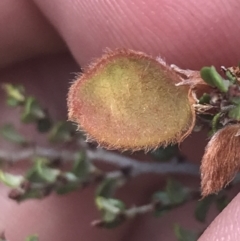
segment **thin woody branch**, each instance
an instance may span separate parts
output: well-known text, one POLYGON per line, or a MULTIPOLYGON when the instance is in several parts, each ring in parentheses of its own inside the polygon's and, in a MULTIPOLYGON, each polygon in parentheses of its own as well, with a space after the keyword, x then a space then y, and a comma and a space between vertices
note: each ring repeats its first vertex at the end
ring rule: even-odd
MULTIPOLYGON (((189 163, 176 163, 177 156, 167 163, 145 162, 139 162, 138 160, 119 154, 101 149, 97 149, 95 150, 86 150, 86 155, 89 160, 94 162, 98 161, 103 162, 121 167, 126 167, 128 166, 132 168, 131 176, 134 176, 146 173, 167 174, 167 173, 180 174, 186 174, 190 175, 199 176, 199 166, 195 164, 189 163)), ((72 161, 76 156, 77 152, 65 150, 59 150, 50 148, 38 147, 27 148, 26 149, 14 152, 8 152, 0 149, 0 159, 13 163, 30 159, 35 156, 39 156, 44 157, 51 159, 59 159, 64 162, 72 161)))

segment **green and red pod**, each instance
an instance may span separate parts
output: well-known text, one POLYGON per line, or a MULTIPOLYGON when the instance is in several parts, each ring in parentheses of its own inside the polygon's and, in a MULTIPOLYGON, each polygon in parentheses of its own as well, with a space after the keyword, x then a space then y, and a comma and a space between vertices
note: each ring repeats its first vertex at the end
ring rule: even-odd
POLYGON ((103 147, 110 149, 127 150, 146 150, 154 149, 160 146, 165 146, 171 143, 178 143, 191 133, 193 127, 195 122, 195 115, 191 99, 189 96, 189 86, 176 86, 181 80, 179 76, 168 66, 163 62, 157 60, 143 53, 130 50, 118 49, 107 53, 90 65, 84 73, 74 82, 70 88, 68 96, 68 101, 69 119, 77 123, 80 129, 86 133, 90 140, 95 140, 103 147))

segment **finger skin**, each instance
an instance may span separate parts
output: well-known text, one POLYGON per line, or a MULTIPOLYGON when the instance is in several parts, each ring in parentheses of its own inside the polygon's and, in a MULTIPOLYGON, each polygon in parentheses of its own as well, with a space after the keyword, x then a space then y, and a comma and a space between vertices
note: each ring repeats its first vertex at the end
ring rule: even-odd
POLYGON ((236 241, 240 240, 240 194, 238 194, 231 202, 222 212, 211 224, 200 238, 198 241, 216 241, 220 240, 227 241, 236 241))
POLYGON ((11 64, 30 58, 48 53, 49 54, 57 53, 62 51, 66 51, 65 45, 57 33, 54 29, 46 20, 38 9, 32 1, 28 0, 22 0, 18 1, 12 0, 0 0, 0 51, 1 55, 0 62, 0 68, 6 67, 7 65, 11 64))
POLYGON ((240 19, 239 11, 240 3, 238 0, 220 1, 210 1, 204 0, 200 1, 192 0, 188 1, 180 0, 142 0, 144 1, 134 0, 128 1, 122 0, 116 1, 94 0, 84 1, 68 0, 55 0, 51 1, 45 0, 34 0, 45 15, 56 28, 65 40, 73 55, 79 63, 85 65, 94 57, 100 56, 106 47, 113 48, 119 47, 132 48, 136 50, 140 50, 153 55, 161 55, 167 62, 177 64, 185 68, 198 68, 204 65, 214 64, 218 66, 228 64, 235 64, 239 59, 240 50, 238 48, 240 40, 240 27, 239 23, 240 19))

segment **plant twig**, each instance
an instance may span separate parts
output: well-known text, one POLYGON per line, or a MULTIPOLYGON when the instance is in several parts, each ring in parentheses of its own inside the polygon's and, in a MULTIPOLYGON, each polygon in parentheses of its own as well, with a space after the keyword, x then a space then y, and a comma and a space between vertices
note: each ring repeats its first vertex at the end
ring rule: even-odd
POLYGON ((132 167, 132 175, 134 176, 145 173, 150 173, 163 174, 170 173, 187 174, 197 176, 199 176, 199 166, 195 164, 187 163, 182 163, 176 164, 176 157, 171 160, 171 161, 167 163, 145 162, 139 162, 138 160, 125 156, 115 153, 106 151, 102 149, 98 149, 95 151, 87 151, 88 156, 92 161, 99 160, 105 162, 122 167, 128 166, 132 167))
MULTIPOLYGON (((107 163, 121 167, 126 167, 128 166, 132 168, 131 176, 135 176, 146 173, 167 174, 167 173, 180 174, 186 174, 190 175, 199 176, 199 166, 195 164, 189 163, 177 163, 176 161, 177 157, 173 158, 170 162, 165 163, 147 162, 139 162, 138 160, 116 153, 108 151, 99 148, 95 150, 86 150, 86 154, 89 160, 94 162, 98 161, 107 163)), ((48 158, 53 159, 59 159, 65 162, 73 160, 76 156, 77 152, 65 150, 59 150, 50 148, 38 147, 27 148, 26 149, 14 152, 8 152, 0 149, 0 159, 13 163, 33 158, 35 156, 39 156, 48 158)))
POLYGON ((128 218, 133 218, 137 215, 145 214, 150 212, 154 211, 155 207, 156 206, 152 203, 147 204, 142 206, 135 207, 137 206, 131 207, 133 208, 127 209, 124 213, 124 215, 128 218))

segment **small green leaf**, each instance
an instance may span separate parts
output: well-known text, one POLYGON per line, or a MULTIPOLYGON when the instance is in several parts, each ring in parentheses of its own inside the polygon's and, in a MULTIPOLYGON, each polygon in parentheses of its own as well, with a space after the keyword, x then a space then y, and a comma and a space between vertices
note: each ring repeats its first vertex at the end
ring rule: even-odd
POLYGON ((21 121, 25 123, 29 123, 34 122, 45 117, 45 113, 42 109, 37 101, 34 97, 28 97, 25 102, 23 111, 21 115, 21 121))
POLYGON ((117 226, 122 223, 123 219, 121 219, 119 215, 126 210, 125 204, 120 200, 116 199, 109 199, 101 197, 97 197, 96 199, 96 203, 99 210, 101 210, 103 220, 105 224, 104 227, 108 228, 112 228, 117 226))
POLYGON ((41 177, 45 180, 50 183, 54 183, 55 182, 57 177, 60 173, 60 170, 46 167, 46 166, 39 164, 38 167, 38 171, 41 177))
POLYGON ((159 204, 155 206, 155 209, 154 216, 159 217, 160 217, 165 214, 165 213, 173 208, 171 201, 167 193, 163 191, 155 192, 152 198, 154 203, 155 203, 159 204))
POLYGON ((197 220, 201 222, 205 222, 206 216, 210 208, 210 207, 214 200, 214 197, 213 196, 209 196, 205 198, 198 202, 195 210, 195 216, 197 220))
POLYGON ((204 93, 199 100, 199 104, 209 104, 211 99, 210 95, 206 93, 204 93))
POLYGON ((40 176, 37 170, 36 165, 35 165, 27 171, 26 178, 28 180, 31 182, 40 183, 44 182, 43 181, 42 177, 40 176))
POLYGON ((161 191, 154 193, 153 197, 152 198, 153 202, 157 204, 156 205, 154 215, 158 217, 163 215, 165 213, 170 210, 175 206, 181 204, 186 201, 189 195, 189 189, 185 187, 181 184, 175 180, 169 179, 167 183, 165 191, 161 191))
POLYGON ((73 173, 71 172, 66 172, 62 174, 64 178, 65 178, 67 182, 77 183, 81 183, 80 182, 79 178, 73 173))
POLYGON ((171 203, 171 201, 167 193, 163 191, 159 191, 159 192, 154 193, 153 198, 154 201, 159 202, 160 202, 162 206, 170 205, 171 203))
POLYGON ((20 175, 15 175, 4 172, 0 169, 0 181, 4 183, 6 185, 13 188, 19 187, 24 180, 24 177, 20 175))
POLYGON ((11 142, 23 145, 27 144, 28 142, 22 135, 18 133, 12 124, 6 124, 0 128, 0 133, 3 138, 11 142))
POLYGON ((230 84, 223 80, 223 79, 219 73, 216 70, 214 66, 210 66, 212 67, 203 67, 200 72, 202 78, 205 82, 214 87, 216 87, 222 92, 227 92, 228 90, 228 85, 230 84))
POLYGON ((213 135, 219 128, 219 121, 222 114, 220 111, 218 114, 217 112, 216 116, 215 114, 212 120, 211 126, 212 124, 212 130, 211 134, 213 135))
POLYGON ((57 177, 60 173, 60 170, 47 167, 46 162, 47 164, 48 160, 44 158, 36 158, 34 167, 29 170, 26 176, 27 180, 31 181, 32 182, 38 182, 43 183, 41 182, 53 183, 56 181, 57 177))
POLYGON ((117 199, 107 198, 99 196, 97 197, 96 198, 96 203, 99 210, 103 210, 108 211, 112 213, 118 214, 123 211, 125 210, 125 205, 122 201, 117 199))
POLYGON ((58 187, 57 186, 56 193, 60 195, 66 194, 77 190, 80 188, 81 184, 80 180, 74 174, 70 172, 64 172, 66 173, 62 174, 65 179, 65 182, 67 183, 62 182, 64 183, 58 187))
POLYGON ((188 198, 189 194, 189 189, 185 187, 180 183, 175 180, 171 179, 169 179, 167 183, 166 190, 168 196, 172 204, 180 204, 184 202, 188 198))
POLYGON ((177 224, 175 225, 174 226, 174 232, 178 240, 179 241, 197 241, 198 235, 192 231, 185 229, 184 229, 177 224))
POLYGON ((72 123, 64 121, 63 121, 56 123, 53 127, 49 134, 49 140, 52 142, 67 142, 71 140, 72 139, 73 127, 72 123))
POLYGON ((16 199, 14 197, 14 200, 18 201, 16 202, 21 202, 31 199, 41 199, 45 197, 50 194, 51 190, 52 189, 42 187, 41 189, 40 187, 35 189, 34 188, 30 189, 23 193, 16 199))
POLYGON ((87 159, 85 153, 82 151, 78 153, 76 159, 74 161, 74 165, 72 171, 76 176, 82 180, 87 180, 85 179, 89 176, 90 170, 90 163, 87 159))
POLYGON ((32 235, 28 237, 24 240, 27 241, 38 241, 39 240, 37 235, 32 235))
POLYGON ((25 95, 24 97, 25 92, 24 87, 21 85, 4 84, 3 83, 3 88, 6 93, 9 99, 10 97, 12 100, 11 102, 13 103, 13 99, 14 101, 15 99, 16 103, 20 104, 21 103, 25 100, 25 95))
POLYGON ((116 179, 108 178, 106 179, 104 179, 100 185, 98 187, 96 191, 96 196, 100 196, 102 197, 109 198, 113 195, 117 184, 117 180, 116 179))
POLYGON ((62 195, 70 193, 75 191, 79 189, 80 188, 80 184, 78 183, 69 183, 65 185, 57 188, 56 191, 57 194, 62 195))
POLYGON ((234 84, 236 83, 237 79, 236 75, 229 70, 231 69, 226 69, 226 70, 225 74, 228 79, 234 84))
POLYGON ((8 106, 13 107, 14 107, 21 105, 19 104, 23 102, 20 102, 19 101, 12 97, 7 97, 7 100, 6 101, 8 106))
POLYGON ((229 111, 228 115, 229 117, 234 119, 238 121, 240 120, 240 104, 238 104, 238 105, 229 111))
POLYGON ((221 212, 229 203, 230 202, 227 196, 226 195, 222 195, 217 197, 215 203, 216 201, 216 206, 219 211, 221 212))

